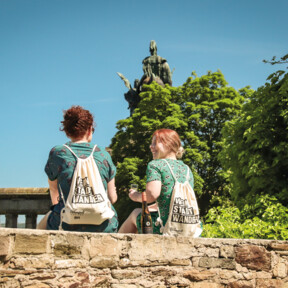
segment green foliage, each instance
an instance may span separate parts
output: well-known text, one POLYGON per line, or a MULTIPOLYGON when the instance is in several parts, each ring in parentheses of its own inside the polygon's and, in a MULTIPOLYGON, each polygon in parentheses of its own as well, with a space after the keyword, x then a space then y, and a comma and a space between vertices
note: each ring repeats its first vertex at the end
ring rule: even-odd
POLYGON ((271 65, 280 64, 284 64, 288 63, 288 54, 285 55, 279 59, 277 61, 276 56, 273 56, 271 60, 270 61, 266 60, 263 60, 264 63, 270 63, 271 65))
POLYGON ((288 74, 282 71, 278 71, 268 77, 268 82, 250 96, 250 101, 245 104, 243 108, 243 114, 239 117, 226 124, 223 130, 224 140, 224 148, 219 157, 223 165, 228 172, 226 176, 230 179, 233 188, 231 192, 232 199, 242 208, 246 202, 253 203, 256 195, 273 195, 284 204, 288 204, 288 106, 288 74))
POLYGON ((216 199, 219 204, 218 206, 210 209, 204 220, 204 229, 202 237, 215 238, 234 238, 267 239, 288 240, 288 209, 279 202, 275 197, 271 197, 267 195, 262 196, 256 196, 254 204, 246 204, 241 211, 230 201, 226 199, 216 199))
POLYGON ((127 199, 127 191, 129 183, 136 182, 144 190, 147 163, 153 159, 149 148, 153 132, 161 128, 169 128, 175 130, 179 133, 185 149, 183 160, 192 170, 195 178, 195 190, 200 202, 200 211, 204 214, 209 205, 210 198, 214 194, 223 194, 227 189, 226 180, 227 176, 223 172, 217 156, 222 149, 221 130, 225 123, 240 113, 247 91, 238 92, 227 84, 222 73, 218 71, 214 73, 210 72, 200 78, 194 73, 181 87, 171 87, 167 85, 164 88, 155 83, 145 87, 145 91, 140 94, 141 100, 132 117, 118 121, 116 126, 118 130, 112 140, 113 160, 117 165, 116 183, 119 196, 116 208, 121 218, 123 214, 129 214, 134 207, 127 199))
POLYGON ((184 147, 190 149, 190 143, 196 144, 199 157, 199 161, 194 162, 195 158, 190 158, 193 162, 195 168, 200 177, 204 180, 202 189, 203 193, 199 199, 199 203, 203 213, 207 212, 212 195, 224 195, 228 190, 226 176, 223 172, 222 167, 218 159, 218 155, 222 148, 223 144, 221 131, 225 123, 239 114, 246 97, 251 91, 248 87, 238 92, 233 88, 228 86, 222 73, 219 71, 214 73, 208 72, 208 74, 198 78, 194 72, 193 74, 195 78, 189 78, 183 86, 179 97, 179 101, 188 124, 187 132, 193 131, 194 135, 194 139, 184 147))

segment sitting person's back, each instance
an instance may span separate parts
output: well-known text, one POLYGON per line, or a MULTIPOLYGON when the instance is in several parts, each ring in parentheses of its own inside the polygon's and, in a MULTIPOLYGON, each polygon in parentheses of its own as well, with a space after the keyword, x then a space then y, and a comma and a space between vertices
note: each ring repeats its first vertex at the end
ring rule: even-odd
MULTIPOLYGON (((38 225, 38 229, 58 230, 61 222, 61 211, 64 207, 68 197, 75 168, 77 163, 77 159, 85 159, 93 153, 93 158, 99 171, 104 187, 107 192, 107 196, 112 204, 116 202, 117 198, 115 183, 116 168, 112 161, 110 154, 97 146, 91 143, 94 130, 93 125, 93 117, 91 113, 79 106, 77 106, 65 111, 62 129, 70 140, 66 145, 56 146, 50 151, 49 157, 45 167, 45 171, 48 177, 49 186, 52 203, 51 210, 38 225)), ((70 225, 64 222, 62 224, 63 230, 74 231, 97 232, 117 232, 118 226, 118 221, 117 214, 113 206, 111 205, 115 215, 110 219, 105 220, 103 223, 97 225, 89 224, 76 224, 70 225)))

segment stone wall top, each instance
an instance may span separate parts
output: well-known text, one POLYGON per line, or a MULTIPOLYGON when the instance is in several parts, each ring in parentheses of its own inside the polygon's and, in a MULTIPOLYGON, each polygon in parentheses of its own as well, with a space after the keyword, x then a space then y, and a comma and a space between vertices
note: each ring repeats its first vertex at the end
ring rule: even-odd
POLYGON ((19 194, 23 195, 28 194, 41 194, 39 195, 45 194, 49 195, 49 193, 48 188, 30 188, 26 187, 24 188, 0 188, 0 195, 15 194, 19 195, 19 194))
POLYGON ((64 287, 111 287, 116 288, 158 287, 221 288, 219 287, 242 288, 267 287, 284 288, 288 279, 287 275, 288 259, 288 241, 280 241, 245 239, 218 239, 178 237, 155 235, 116 234, 67 232, 63 231, 46 231, 23 229, 15 229, 1 228, 0 234, 0 287, 38 287, 39 283, 45 283, 46 287, 58 287, 59 282, 64 287))

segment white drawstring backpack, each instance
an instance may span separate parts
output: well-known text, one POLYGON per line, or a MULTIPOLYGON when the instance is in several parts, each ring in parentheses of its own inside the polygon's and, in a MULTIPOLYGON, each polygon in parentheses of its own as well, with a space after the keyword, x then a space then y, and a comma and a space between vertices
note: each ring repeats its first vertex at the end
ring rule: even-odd
POLYGON ((158 203, 157 204, 158 212, 159 216, 157 220, 156 225, 161 225, 160 232, 164 235, 176 235, 189 236, 195 238, 199 237, 202 232, 198 206, 194 191, 189 182, 189 173, 190 169, 186 164, 187 170, 186 181, 183 183, 178 182, 167 160, 164 160, 168 166, 175 181, 175 183, 171 197, 168 220, 163 228, 163 224, 158 203))
POLYGON ((69 224, 86 224, 99 225, 108 219, 111 219, 115 214, 111 207, 111 203, 106 192, 97 166, 94 159, 93 154, 97 146, 95 145, 90 156, 84 159, 78 158, 77 156, 69 146, 63 145, 76 157, 77 161, 72 180, 68 197, 65 204, 65 199, 60 185, 60 192, 65 205, 61 212, 61 219, 59 229, 62 230, 62 222, 69 224))

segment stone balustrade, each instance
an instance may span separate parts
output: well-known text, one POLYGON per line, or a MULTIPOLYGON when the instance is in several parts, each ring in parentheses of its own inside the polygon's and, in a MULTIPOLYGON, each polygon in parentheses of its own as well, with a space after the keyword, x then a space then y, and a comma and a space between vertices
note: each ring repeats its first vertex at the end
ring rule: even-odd
POLYGON ((15 229, 1 228, 0 233, 0 288, 53 288, 60 287, 64 288, 89 287, 134 288, 174 288, 178 287, 191 288, 288 288, 287 270, 288 266, 288 241, 280 241, 241 239, 217 239, 177 237, 154 235, 146 235, 87 233, 56 231, 43 231, 27 229, 15 229))
POLYGON ((5 227, 17 228, 18 215, 25 215, 25 228, 36 228, 37 215, 41 215, 45 214, 49 211, 51 203, 50 197, 49 193, 48 188, 0 188, 0 215, 5 215, 6 220, 5 227))

